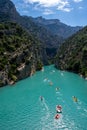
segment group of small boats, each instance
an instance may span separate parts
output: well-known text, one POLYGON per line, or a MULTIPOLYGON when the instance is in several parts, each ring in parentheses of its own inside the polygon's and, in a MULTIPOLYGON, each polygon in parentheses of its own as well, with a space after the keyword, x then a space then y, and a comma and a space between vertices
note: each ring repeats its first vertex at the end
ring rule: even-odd
MULTIPOLYGON (((62 113, 62 106, 61 105, 57 105, 56 108, 57 115, 56 113, 55 118, 55 119, 59 119, 60 117, 60 113, 62 113)), ((74 102, 78 102, 78 101, 77 97, 73 96, 72 97, 72 98, 74 102)))
MULTIPOLYGON (((57 115, 56 113, 55 118, 55 119, 59 119, 60 117, 60 113, 62 113, 62 106, 61 105, 57 105, 56 108, 57 115)), ((43 101, 43 96, 40 96, 40 100, 43 101)))
MULTIPOLYGON (((62 110, 62 106, 61 105, 57 105, 56 108, 56 114, 54 118, 57 119, 59 119, 61 116, 62 110)), ((78 101, 77 97, 73 96, 72 97, 72 98, 74 102, 78 102, 78 101)), ((40 100, 43 101, 43 97, 41 96, 40 95, 40 100)), ((56 91, 57 91, 61 88, 58 87, 56 87, 56 91)), ((50 83, 49 81, 50 85, 54 85, 53 84, 50 80, 50 83)), ((46 78, 45 80, 47 80, 46 78)))
MULTIPOLYGON (((59 119, 61 115, 60 115, 62 112, 62 106, 61 105, 57 105, 56 108, 56 112, 57 112, 55 116, 55 119, 59 119)), ((74 102, 78 102, 78 99, 74 96, 72 97, 74 102)), ((40 100, 43 101, 43 97, 41 96, 40 95, 40 100)))
POLYGON ((57 115, 56 113, 55 118, 55 119, 59 119, 60 117, 60 113, 62 113, 62 106, 61 105, 57 105, 56 108, 57 115))

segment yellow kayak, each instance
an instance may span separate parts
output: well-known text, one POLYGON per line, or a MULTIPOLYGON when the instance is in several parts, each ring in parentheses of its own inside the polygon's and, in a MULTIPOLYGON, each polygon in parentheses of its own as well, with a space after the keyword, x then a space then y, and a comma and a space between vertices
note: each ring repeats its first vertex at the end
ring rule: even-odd
POLYGON ((72 97, 74 102, 78 102, 78 99, 74 96, 72 97))

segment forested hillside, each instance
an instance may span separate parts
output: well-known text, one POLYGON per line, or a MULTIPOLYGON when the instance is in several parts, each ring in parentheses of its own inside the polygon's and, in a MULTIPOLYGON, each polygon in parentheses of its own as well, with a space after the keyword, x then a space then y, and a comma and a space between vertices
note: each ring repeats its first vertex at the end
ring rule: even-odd
POLYGON ((11 22, 7 23, 0 24, 0 86, 7 84, 11 83, 9 82, 14 82, 20 79, 22 79, 33 74, 36 70, 40 70, 42 67, 42 57, 41 53, 42 53, 40 42, 36 39, 30 35, 18 25, 15 23, 9 23, 11 22))
POLYGON ((64 70, 66 70, 81 74, 85 77, 87 77, 87 26, 84 28, 76 34, 71 37, 65 41, 61 47, 59 49, 58 54, 57 54, 55 63, 57 68, 64 70))

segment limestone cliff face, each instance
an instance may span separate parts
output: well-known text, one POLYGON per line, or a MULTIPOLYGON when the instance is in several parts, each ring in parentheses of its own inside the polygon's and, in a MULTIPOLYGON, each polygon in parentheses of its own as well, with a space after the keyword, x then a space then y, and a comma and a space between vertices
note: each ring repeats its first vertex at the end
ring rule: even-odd
POLYGON ((11 21, 9 20, 14 21, 21 19, 20 18, 20 16, 18 12, 17 12, 15 7, 13 3, 9 0, 0 0, 0 21, 8 21, 6 20, 11 21))
POLYGON ((42 51, 42 49, 39 41, 35 38, 30 35, 18 25, 15 23, 9 23, 11 22, 7 23, 0 24, 0 86, 6 85, 8 84, 12 84, 17 81, 25 78, 34 74, 36 70, 40 70, 42 67, 42 61, 43 57, 41 53, 42 51))

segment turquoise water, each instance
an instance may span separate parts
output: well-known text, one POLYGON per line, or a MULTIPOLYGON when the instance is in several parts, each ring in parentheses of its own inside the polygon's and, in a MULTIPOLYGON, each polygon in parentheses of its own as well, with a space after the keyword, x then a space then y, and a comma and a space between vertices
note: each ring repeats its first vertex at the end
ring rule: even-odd
POLYGON ((87 81, 75 74, 63 71, 56 70, 53 66, 46 66, 43 71, 38 72, 33 76, 24 80, 20 81, 14 85, 13 86, 9 86, 2 88, 0 88, 0 130, 87 130, 87 81), (60 117, 57 121, 54 117, 56 113, 56 109, 55 109, 57 104, 63 105, 62 106, 62 114, 61 112, 60 117), (76 96, 78 98, 78 102, 74 102, 72 99, 72 96, 76 96), (40 100, 40 96, 43 96, 43 101, 40 100), (60 87, 58 91, 56 91, 56 87, 60 87))

